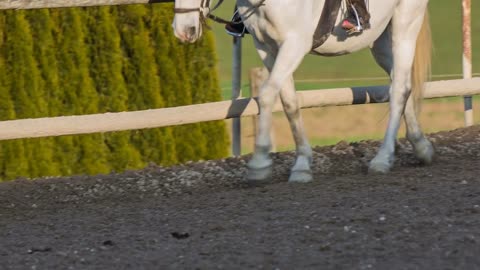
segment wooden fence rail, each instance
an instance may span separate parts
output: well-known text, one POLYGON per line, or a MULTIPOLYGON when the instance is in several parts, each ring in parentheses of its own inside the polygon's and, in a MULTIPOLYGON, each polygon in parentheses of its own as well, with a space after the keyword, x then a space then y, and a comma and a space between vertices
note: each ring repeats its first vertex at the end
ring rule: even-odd
MULTIPOLYGON (((14 120, 0 122, 0 140, 81 134, 152 128, 186 124, 256 115, 260 110, 254 97, 230 101, 226 101, 151 110, 100 114, 46 118, 14 120)), ((374 86, 372 87, 364 87, 329 89, 298 92, 300 108, 307 108, 329 106, 337 106, 387 102, 389 86, 374 86)), ((454 80, 431 82, 426 84, 425 98, 433 98, 470 95, 480 94, 480 78, 472 78, 473 79, 454 80)), ((283 107, 278 103, 274 106, 274 111, 281 111, 283 107)))
POLYGON ((144 4, 162 3, 169 2, 174 2, 174 0, 0 0, 0 9, 29 9, 52 8, 77 7, 99 6, 112 5, 144 4))

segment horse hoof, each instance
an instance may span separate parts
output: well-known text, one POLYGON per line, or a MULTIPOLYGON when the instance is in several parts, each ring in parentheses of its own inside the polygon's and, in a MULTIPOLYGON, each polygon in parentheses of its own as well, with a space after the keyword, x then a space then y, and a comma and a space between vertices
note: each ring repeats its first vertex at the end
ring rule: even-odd
POLYGON ((313 180, 312 173, 310 170, 300 170, 298 171, 292 171, 288 181, 291 183, 307 183, 312 181, 313 180))
POLYGON ((415 154, 416 156, 423 164, 428 165, 432 163, 434 155, 434 148, 431 142, 427 140, 425 140, 420 144, 416 145, 415 150, 415 154))
POLYGON ((272 174, 272 166, 268 166, 270 167, 260 168, 249 168, 247 173, 247 177, 246 178, 247 182, 252 184, 261 183, 269 181, 272 174))
POLYGON ((370 164, 368 172, 371 174, 387 174, 389 171, 390 173, 391 165, 388 163, 384 162, 372 161, 370 164))

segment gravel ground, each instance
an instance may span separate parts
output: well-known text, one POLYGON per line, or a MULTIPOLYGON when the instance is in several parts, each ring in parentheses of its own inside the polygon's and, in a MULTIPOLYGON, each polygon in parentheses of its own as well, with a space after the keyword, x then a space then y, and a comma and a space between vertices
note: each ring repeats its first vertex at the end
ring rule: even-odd
POLYGON ((242 181, 248 156, 187 164, 168 168, 151 166, 143 170, 117 174, 15 181, 0 183, 0 269, 295 269, 480 269, 480 126, 429 135, 437 148, 437 157, 433 165, 425 167, 419 165, 413 156, 411 146, 399 140, 395 167, 389 175, 367 175, 367 164, 379 146, 379 142, 340 143, 334 146, 314 148, 315 181, 309 184, 295 185, 286 183, 294 152, 273 154, 275 165, 273 182, 261 187, 246 187, 242 181))

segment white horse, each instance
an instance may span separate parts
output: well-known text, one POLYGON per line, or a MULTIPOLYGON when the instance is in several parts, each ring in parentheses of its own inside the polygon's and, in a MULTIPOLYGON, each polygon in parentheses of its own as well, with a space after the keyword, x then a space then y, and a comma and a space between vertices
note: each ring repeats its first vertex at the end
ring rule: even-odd
MULTIPOLYGON (((312 180, 312 151, 305 134, 294 87, 293 74, 306 54, 312 53, 331 56, 352 53, 369 46, 376 61, 391 77, 390 98, 390 113, 387 130, 382 144, 376 156, 369 164, 369 171, 375 173, 388 173, 393 166, 396 139, 402 115, 405 119, 407 131, 406 137, 413 146, 416 156, 424 163, 431 163, 434 153, 434 149, 431 143, 424 135, 417 120, 417 104, 420 100, 424 84, 430 72, 431 41, 427 7, 429 0, 369 0, 371 17, 369 29, 360 34, 349 36, 339 24, 346 14, 346 7, 343 3, 333 31, 323 45, 312 50, 313 36, 325 5, 325 0, 236 0, 237 6, 247 28, 252 35, 258 52, 270 74, 260 91, 259 97, 260 111, 255 151, 252 158, 249 162, 247 179, 251 181, 265 180, 271 175, 272 161, 269 155, 271 145, 270 134, 273 105, 279 95, 290 124, 296 145, 297 157, 289 178, 289 182, 307 182, 312 180)), ((202 35, 203 21, 210 11, 210 0, 175 0, 176 13, 173 24, 176 37, 185 42, 194 42, 202 35)))

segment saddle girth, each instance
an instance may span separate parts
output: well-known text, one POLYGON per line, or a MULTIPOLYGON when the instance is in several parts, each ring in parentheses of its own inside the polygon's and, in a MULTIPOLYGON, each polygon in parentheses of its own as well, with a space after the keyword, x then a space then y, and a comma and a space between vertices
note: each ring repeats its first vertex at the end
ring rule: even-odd
POLYGON ((339 13, 342 2, 341 0, 325 0, 325 2, 319 22, 314 33, 313 38, 312 50, 313 50, 321 46, 328 38, 332 32, 339 13))

